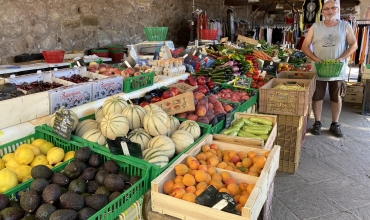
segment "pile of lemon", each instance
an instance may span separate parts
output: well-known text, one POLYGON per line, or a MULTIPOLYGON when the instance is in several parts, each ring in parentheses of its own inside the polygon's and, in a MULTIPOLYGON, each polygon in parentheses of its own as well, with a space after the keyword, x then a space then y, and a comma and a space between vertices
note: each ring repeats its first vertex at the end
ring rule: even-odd
POLYGON ((12 153, 5 154, 0 160, 0 193, 4 192, 11 188, 16 186, 20 183, 24 182, 32 178, 31 173, 32 167, 39 165, 45 165, 51 168, 59 165, 63 162, 68 160, 74 157, 74 151, 70 151, 65 153, 63 149, 55 146, 54 144, 43 139, 36 139, 30 144, 22 144, 12 153))

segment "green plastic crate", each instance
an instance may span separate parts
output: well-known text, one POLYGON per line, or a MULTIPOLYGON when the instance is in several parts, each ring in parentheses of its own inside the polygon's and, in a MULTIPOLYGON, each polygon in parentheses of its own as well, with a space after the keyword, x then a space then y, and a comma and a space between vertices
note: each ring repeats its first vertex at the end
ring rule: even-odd
POLYGON ((250 99, 242 103, 240 103, 239 108, 238 107, 237 112, 244 112, 251 107, 256 103, 257 103, 258 99, 258 90, 256 89, 251 88, 245 89, 237 88, 232 85, 228 84, 223 84, 222 83, 221 88, 228 88, 232 90, 232 91, 237 90, 244 90, 249 93, 250 92, 256 91, 256 94, 254 96, 250 97, 250 99))
MULTIPOLYGON (((143 196, 150 187, 150 183, 149 178, 151 166, 148 166, 138 163, 126 157, 124 161, 120 160, 113 155, 110 155, 97 149, 91 149, 92 153, 95 153, 99 155, 102 162, 104 162, 111 159, 116 161, 120 171, 123 171, 132 177, 134 175, 142 178, 114 200, 100 210, 94 215, 89 218, 89 220, 98 219, 110 220, 114 220, 123 212, 129 208, 132 204, 143 196)), ((28 189, 32 181, 28 181, 24 184, 18 188, 16 192, 10 193, 9 192, 5 193, 10 199, 19 191, 28 189)), ((54 173, 58 172, 63 171, 67 163, 65 163, 53 169, 54 173)), ((71 159, 72 162, 74 159, 71 159)))
POLYGON ((167 34, 168 30, 168 27, 145 27, 144 30, 144 32, 148 41, 165 41, 166 39, 167 34))
MULTIPOLYGON (((193 146, 207 134, 208 134, 208 130, 202 130, 202 133, 200 137, 191 145, 185 149, 182 153, 175 155, 174 156, 165 167, 161 168, 152 164, 148 163, 147 161, 130 156, 118 155, 113 155, 118 159, 116 160, 124 161, 128 158, 138 164, 142 164, 146 166, 152 166, 149 181, 150 182, 165 170, 175 161, 185 152, 193 146), (207 133, 203 133, 203 131, 205 132, 207 133)), ((96 143, 91 142, 75 135, 71 135, 71 140, 75 141, 83 145, 90 146, 103 152, 107 154, 111 154, 110 153, 109 149, 105 146, 100 145, 96 143)), ((52 128, 46 125, 43 125, 43 128, 50 131, 52 128)), ((90 115, 83 118, 87 119, 90 119, 94 118, 94 115, 90 115)))
MULTIPOLYGON (((69 141, 62 138, 52 132, 48 131, 44 131, 40 126, 37 126, 34 133, 25 137, 16 140, 0 146, 0 157, 4 156, 5 154, 14 152, 20 145, 25 144, 31 144, 33 140, 40 138, 52 143, 56 146, 61 148, 66 152, 71 151, 75 151, 82 147, 83 145, 82 144, 75 141, 69 141)), ((14 195, 17 193, 16 192, 20 191, 20 188, 24 188, 24 185, 30 184, 32 180, 31 179, 21 184, 5 192, 4 193, 8 195, 14 195)), ((62 164, 66 165, 69 162, 67 161, 62 164)), ((53 172, 54 171, 58 168, 52 168, 53 172)))
POLYGON ((151 86, 154 84, 154 80, 155 72, 153 71, 149 73, 141 73, 141 75, 137 76, 129 77, 124 79, 124 83, 123 92, 125 93, 129 93, 143 88, 151 86))

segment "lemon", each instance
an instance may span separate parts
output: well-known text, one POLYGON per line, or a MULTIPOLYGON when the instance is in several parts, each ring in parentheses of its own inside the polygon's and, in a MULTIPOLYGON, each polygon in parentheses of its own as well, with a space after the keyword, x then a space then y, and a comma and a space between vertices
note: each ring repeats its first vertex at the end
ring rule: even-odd
POLYGON ((5 163, 5 167, 15 172, 16 168, 20 166, 17 161, 13 158, 14 159, 11 159, 7 162, 5 163))
POLYGON ((0 170, 4 169, 5 167, 5 161, 1 159, 0 160, 0 170))
POLYGON ((52 147, 47 153, 47 159, 50 165, 59 163, 60 162, 63 160, 65 154, 63 149, 58 147, 52 147))
POLYGON ((62 162, 60 162, 54 165, 54 167, 56 167, 64 163, 62 162))
POLYGON ((15 155, 14 159, 18 162, 18 164, 22 165, 26 165, 30 164, 33 160, 35 155, 32 149, 28 147, 18 147, 15 152, 14 151, 15 155))
POLYGON ((53 166, 49 164, 45 165, 51 169, 53 168, 53 166))
POLYGON ((48 141, 44 140, 45 139, 37 139, 33 141, 32 144, 33 145, 37 147, 40 147, 40 145, 48 141))
POLYGON ((13 171, 9 169, 5 168, 1 170, 0 171, 0 180, 1 178, 0 185, 0 193, 3 193, 8 190, 18 185, 18 181, 17 174, 13 171))
POLYGON ((16 173, 18 177, 18 182, 20 182, 21 183, 26 181, 27 180, 32 178, 31 175, 31 173, 32 167, 27 165, 22 165, 17 168, 16 169, 16 173))
POLYGON ((41 153, 40 149, 36 146, 29 144, 31 145, 28 145, 26 146, 33 150, 35 156, 38 155, 42 154, 41 153))
POLYGON ((5 163, 12 159, 14 159, 14 153, 7 153, 9 154, 5 154, 2 158, 3 161, 4 159, 5 163))
POLYGON ((49 142, 46 142, 42 144, 39 146, 40 151, 45 155, 47 155, 47 153, 51 148, 55 147, 53 143, 49 142))
POLYGON ((70 159, 74 158, 75 152, 76 151, 70 151, 66 153, 63 160, 64 162, 70 159))
POLYGON ((35 156, 33 160, 30 165, 32 167, 39 165, 48 165, 48 161, 46 156, 41 154, 42 155, 39 155, 35 156))

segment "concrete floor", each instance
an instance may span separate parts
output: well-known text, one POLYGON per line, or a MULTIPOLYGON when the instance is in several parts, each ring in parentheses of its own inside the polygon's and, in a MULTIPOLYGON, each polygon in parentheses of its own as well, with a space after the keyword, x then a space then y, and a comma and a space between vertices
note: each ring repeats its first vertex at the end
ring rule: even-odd
MULTIPOLYGON (((328 130, 331 123, 330 97, 326 97, 324 101, 322 120, 322 135, 318 136, 310 134, 310 130, 314 122, 312 113, 307 126, 307 135, 302 148, 302 153, 300 162, 296 174, 290 174, 278 171, 276 175, 273 202, 272 220, 296 220, 300 219, 329 220, 370 220, 370 214, 370 117, 361 116, 361 104, 353 105, 355 104, 344 103, 339 122, 345 136, 342 138, 335 138, 328 130)), ((358 72, 356 68, 351 73, 351 81, 356 81, 358 72)))

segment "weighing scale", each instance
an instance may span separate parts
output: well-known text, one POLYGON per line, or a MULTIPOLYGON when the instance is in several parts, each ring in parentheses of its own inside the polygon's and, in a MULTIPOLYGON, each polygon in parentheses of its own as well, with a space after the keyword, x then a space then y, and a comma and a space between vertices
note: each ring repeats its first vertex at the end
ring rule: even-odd
POLYGON ((138 59, 142 59, 153 60, 153 59, 155 52, 159 52, 163 45, 164 46, 169 46, 167 47, 171 50, 176 50, 172 41, 144 41, 144 42, 132 45, 129 45, 127 46, 130 48, 132 46, 136 52, 138 57, 138 59))

